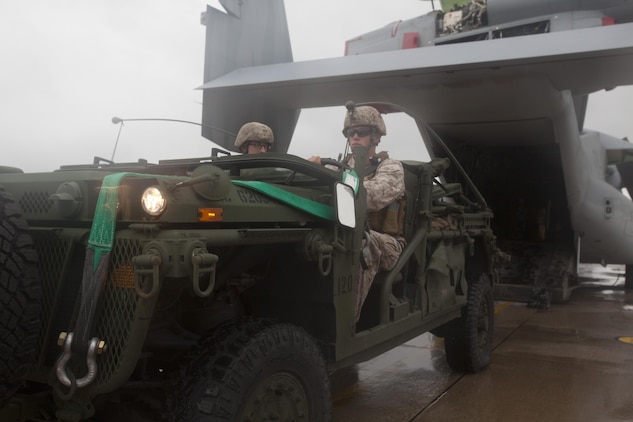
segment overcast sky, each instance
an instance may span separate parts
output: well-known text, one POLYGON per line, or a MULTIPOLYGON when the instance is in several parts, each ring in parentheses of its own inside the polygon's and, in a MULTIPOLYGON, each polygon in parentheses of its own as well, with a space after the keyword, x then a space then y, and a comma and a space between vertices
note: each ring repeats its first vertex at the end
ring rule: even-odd
MULTIPOLYGON (((90 163, 95 155, 111 159, 119 127, 111 123, 112 116, 127 118, 164 118, 201 122, 201 92, 195 89, 202 85, 205 27, 200 24, 200 13, 206 9, 206 3, 217 6, 218 1, 178 0, 35 0, 35 1, 0 1, 0 51, 3 55, 0 70, 0 136, 2 147, 0 164, 19 167, 26 171, 50 171, 64 164, 90 163)), ((286 0, 286 10, 295 61, 342 56, 346 40, 400 19, 407 19, 424 14, 431 9, 431 3, 417 0, 286 0)), ((193 125, 162 122, 128 122, 123 129, 116 152, 115 161, 129 161, 144 158, 154 162, 164 158, 182 158, 208 155, 213 144, 200 136, 200 128, 193 125)), ((590 97, 586 126, 618 137, 633 136, 633 88, 627 87, 590 97)), ((316 153, 334 157, 341 148, 340 127, 344 108, 332 110, 331 118, 320 121, 319 138, 332 137, 331 146, 316 153)), ((305 156, 314 150, 308 143, 316 128, 311 111, 303 111, 295 136, 303 144, 293 143, 290 152, 305 156)), ((399 136, 392 129, 386 139, 399 136)), ((387 122, 390 130, 398 123, 387 122)))

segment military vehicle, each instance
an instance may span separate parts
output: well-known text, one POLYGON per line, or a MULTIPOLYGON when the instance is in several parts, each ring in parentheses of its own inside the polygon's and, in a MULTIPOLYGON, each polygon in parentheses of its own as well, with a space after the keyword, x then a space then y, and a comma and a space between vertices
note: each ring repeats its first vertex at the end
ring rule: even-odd
MULTIPOLYGON (((330 372, 369 359, 428 331, 444 338, 447 361, 455 371, 480 371, 489 364, 493 329, 497 250, 490 224, 493 217, 483 197, 450 153, 429 162, 403 161, 406 179, 405 248, 393 270, 377 274, 358 323, 354 314, 354 297, 366 230, 365 215, 364 165, 350 168, 336 160, 323 160, 341 169, 334 170, 285 153, 238 155, 216 149, 210 157, 149 162, 116 163, 96 157, 92 164, 62 166, 55 172, 27 174, 6 166, 0 169, 0 214, 1 220, 0 337, 2 343, 0 391, 1 421, 158 420, 224 420, 228 421, 299 420, 321 421, 331 419, 330 372)), ((361 149, 357 163, 364 162, 361 149)))

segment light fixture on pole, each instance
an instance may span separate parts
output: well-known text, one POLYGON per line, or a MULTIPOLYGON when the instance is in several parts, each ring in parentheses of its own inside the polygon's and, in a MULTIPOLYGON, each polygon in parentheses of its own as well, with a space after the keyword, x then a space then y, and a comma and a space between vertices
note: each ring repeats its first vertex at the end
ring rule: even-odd
POLYGON ((112 117, 112 123, 115 124, 120 124, 120 125, 112 155, 110 161, 114 162, 114 157, 118 144, 120 135, 124 122, 133 121, 162 121, 183 123, 196 125, 202 127, 218 131, 233 137, 236 137, 236 134, 232 133, 216 127, 212 126, 206 125, 192 121, 178 119, 160 118, 136 118, 126 119, 114 116, 116 117, 112 117))

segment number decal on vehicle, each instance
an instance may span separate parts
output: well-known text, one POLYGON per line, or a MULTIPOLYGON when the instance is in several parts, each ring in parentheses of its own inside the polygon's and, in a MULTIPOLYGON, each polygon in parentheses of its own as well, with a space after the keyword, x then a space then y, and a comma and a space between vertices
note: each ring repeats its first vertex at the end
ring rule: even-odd
POLYGON ((237 192, 239 198, 241 202, 246 203, 257 204, 268 203, 272 202, 269 199, 254 192, 249 190, 239 189, 237 192))
POLYGON ((337 283, 337 295, 339 296, 353 292, 352 291, 352 276, 350 275, 348 276, 343 276, 338 278, 337 283))

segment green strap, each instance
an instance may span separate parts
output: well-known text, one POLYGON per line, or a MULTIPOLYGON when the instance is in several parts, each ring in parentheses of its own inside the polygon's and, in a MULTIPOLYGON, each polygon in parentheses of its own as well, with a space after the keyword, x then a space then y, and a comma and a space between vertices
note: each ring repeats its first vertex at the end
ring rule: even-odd
POLYGON ((118 200, 118 187, 121 181, 128 173, 107 174, 103 180, 99 195, 97 202, 89 239, 87 246, 95 251, 93 266, 93 270, 95 270, 99 261, 101 256, 110 252, 113 244, 118 200))
POLYGON ((251 189, 266 195, 307 213, 324 219, 334 221, 335 215, 333 208, 315 201, 305 198, 264 182, 258 181, 248 181, 232 180, 233 184, 251 189))

